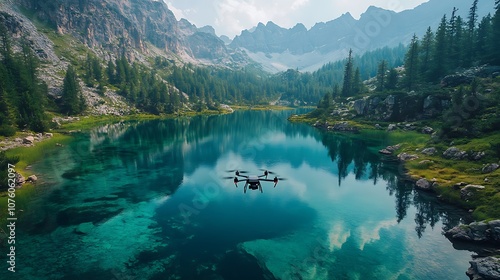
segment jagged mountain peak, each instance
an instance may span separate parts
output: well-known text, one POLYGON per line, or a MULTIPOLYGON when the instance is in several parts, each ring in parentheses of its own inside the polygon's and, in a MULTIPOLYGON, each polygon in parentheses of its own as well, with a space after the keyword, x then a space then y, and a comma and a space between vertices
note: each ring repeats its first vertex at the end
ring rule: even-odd
MULTIPOLYGON (((289 68, 307 71, 315 70, 330 61, 334 61, 344 58, 348 49, 353 49, 356 55, 361 55, 365 52, 386 46, 395 47, 401 43, 408 44, 414 34, 421 37, 429 26, 436 28, 442 16, 451 13, 454 6, 459 9, 459 13, 465 19, 473 1, 437 0, 431 0, 411 9, 396 13, 396 12, 371 5, 357 20, 348 12, 331 21, 317 23, 308 30, 301 27, 296 27, 279 32, 262 24, 257 28, 260 32, 255 33, 243 32, 233 40, 230 46, 234 48, 242 48, 247 50, 250 57, 263 65, 265 69, 275 72, 285 70, 289 68), (263 36, 265 32, 273 35, 263 36)), ((479 1, 478 8, 478 15, 482 16, 493 10, 493 1, 479 1)))
POLYGON ((217 37, 213 28, 208 26, 199 28, 185 19, 177 20, 173 13, 163 1, 144 0, 20 0, 17 4, 32 12, 37 19, 54 28, 60 34, 70 34, 96 52, 116 56, 124 53, 130 58, 141 56, 158 55, 194 62, 219 64, 223 61, 233 64, 232 52, 227 49, 224 42, 217 37))

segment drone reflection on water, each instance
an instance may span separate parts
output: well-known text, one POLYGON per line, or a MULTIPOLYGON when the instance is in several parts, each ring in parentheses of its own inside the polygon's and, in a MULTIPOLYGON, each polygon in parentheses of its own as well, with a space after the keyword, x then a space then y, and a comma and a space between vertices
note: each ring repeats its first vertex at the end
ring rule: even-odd
MULTIPOLYGON (((441 235, 441 229, 458 225, 464 216, 461 211, 444 206, 414 190, 399 180, 396 166, 380 161, 376 149, 387 144, 321 132, 305 125, 289 123, 286 119, 290 111, 240 111, 230 115, 186 119, 123 123, 104 127, 78 136, 72 144, 46 153, 45 159, 32 167, 44 181, 16 231, 17 276, 22 279, 330 279, 464 279, 471 253, 455 250, 450 242, 441 235), (275 174, 268 178, 263 192, 243 192, 240 186, 234 187, 234 180, 224 180, 228 170, 260 170, 265 168, 287 178, 273 188, 275 174)), ((237 178, 251 186, 255 177, 242 173, 237 178)))

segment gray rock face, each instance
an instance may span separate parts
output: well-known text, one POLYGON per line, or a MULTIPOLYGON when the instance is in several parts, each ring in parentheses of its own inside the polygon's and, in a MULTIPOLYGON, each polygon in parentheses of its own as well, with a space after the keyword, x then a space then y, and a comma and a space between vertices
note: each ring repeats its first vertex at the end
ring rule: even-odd
POLYGON ((50 0, 20 0, 19 2, 23 7, 35 12, 35 16, 47 23, 55 26, 59 34, 70 34, 91 48, 99 50, 100 49, 113 53, 118 53, 122 50, 127 49, 126 56, 131 59, 137 57, 137 52, 147 54, 154 50, 150 48, 148 44, 166 52, 184 56, 188 55, 196 59, 214 59, 215 55, 217 61, 225 59, 232 60, 232 52, 227 49, 223 41, 221 40, 206 27, 199 29, 185 21, 178 21, 163 1, 141 0, 126 0, 80 1, 76 4, 72 1, 50 0))
POLYGON ((464 151, 462 151, 455 147, 450 147, 452 148, 448 148, 443 154, 443 158, 444 157, 447 159, 452 159, 459 160, 464 159, 468 157, 467 153, 464 151))
POLYGON ((482 173, 486 173, 485 174, 494 172, 495 171, 499 168, 500 168, 500 165, 495 163, 491 164, 489 164, 482 168, 482 173))
POLYGON ((487 257, 485 258, 480 258, 470 261, 471 266, 466 274, 472 279, 500 279, 500 258, 494 257, 487 257))
POLYGON ((363 115, 364 114, 365 106, 366 108, 366 103, 364 99, 359 99, 361 100, 356 100, 354 103, 354 108, 357 114, 359 115, 363 115))

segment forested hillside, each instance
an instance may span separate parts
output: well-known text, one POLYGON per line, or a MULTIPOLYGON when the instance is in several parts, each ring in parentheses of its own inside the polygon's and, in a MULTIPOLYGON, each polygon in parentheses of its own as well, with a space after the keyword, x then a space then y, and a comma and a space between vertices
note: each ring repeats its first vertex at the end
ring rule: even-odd
MULTIPOLYGON (((172 114, 184 110, 201 111, 207 109, 217 109, 221 103, 230 104, 267 104, 281 100, 284 104, 301 105, 314 105, 328 92, 332 90, 332 85, 342 82, 343 62, 330 63, 312 73, 302 73, 292 69, 278 74, 270 74, 260 70, 258 66, 248 66, 242 69, 230 69, 225 67, 207 66, 197 66, 189 63, 183 64, 158 56, 150 59, 149 63, 132 62, 124 55, 117 58, 103 59, 89 49, 73 52, 67 51, 67 43, 55 36, 55 46, 64 50, 58 54, 68 58, 70 63, 63 74, 64 78, 59 95, 48 95, 47 87, 40 77, 40 63, 46 63, 43 58, 37 56, 27 39, 21 39, 22 51, 18 51, 11 47, 13 40, 5 22, 1 22, 2 70, 2 99, 8 100, 2 103, 3 108, 0 134, 5 136, 12 135, 17 130, 28 128, 38 132, 47 131, 51 124, 47 111, 52 115, 75 115, 88 114, 89 105, 88 90, 95 92, 104 97, 104 93, 110 90, 122 95, 132 105, 144 112, 155 114, 172 114), (59 47, 58 42, 65 43, 59 47)), ((376 72, 377 66, 376 61, 384 57, 392 68, 401 64, 406 48, 401 45, 396 48, 386 48, 367 53, 355 59, 357 67, 361 69, 358 77, 359 81, 373 76, 376 72)))

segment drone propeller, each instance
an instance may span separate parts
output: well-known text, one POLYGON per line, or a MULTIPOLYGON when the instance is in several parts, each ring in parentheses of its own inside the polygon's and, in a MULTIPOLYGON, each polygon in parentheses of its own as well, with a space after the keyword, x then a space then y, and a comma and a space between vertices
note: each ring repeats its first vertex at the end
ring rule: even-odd
POLYGON ((236 172, 244 174, 249 173, 248 171, 242 171, 238 170, 234 169, 236 170, 226 170, 226 172, 232 172, 230 173, 235 172, 236 172))
POLYGON ((230 176, 226 177, 222 177, 222 179, 232 179, 235 177, 233 176, 230 176))
POLYGON ((288 180, 285 178, 280 178, 276 177, 273 179, 260 179, 260 180, 268 182, 274 182, 274 186, 275 188, 278 182, 284 180, 288 180))

